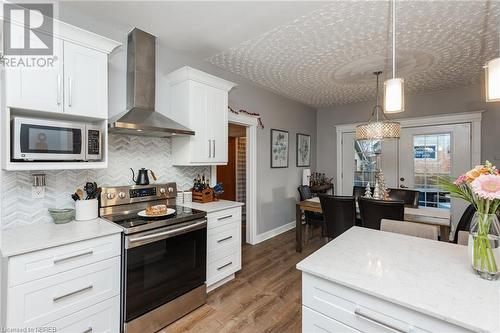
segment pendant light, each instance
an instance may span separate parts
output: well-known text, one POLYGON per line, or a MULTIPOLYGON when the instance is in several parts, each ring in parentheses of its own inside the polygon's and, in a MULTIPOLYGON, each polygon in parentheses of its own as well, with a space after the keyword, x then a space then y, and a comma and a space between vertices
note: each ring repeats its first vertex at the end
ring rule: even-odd
POLYGON ((486 98, 486 102, 493 102, 500 101, 500 57, 488 61, 484 67, 485 69, 485 84, 486 98))
POLYGON ((404 78, 396 78, 396 4, 396 0, 392 0, 392 5, 392 71, 392 79, 386 80, 384 83, 384 113, 398 113, 404 111, 404 78))
POLYGON ((356 140, 373 140, 392 139, 400 137, 401 125, 397 122, 389 121, 385 115, 379 102, 379 77, 382 72, 378 71, 373 73, 376 75, 376 104, 372 110, 371 116, 368 122, 360 125, 356 126, 356 140), (380 114, 382 115, 383 119, 380 119, 380 114))

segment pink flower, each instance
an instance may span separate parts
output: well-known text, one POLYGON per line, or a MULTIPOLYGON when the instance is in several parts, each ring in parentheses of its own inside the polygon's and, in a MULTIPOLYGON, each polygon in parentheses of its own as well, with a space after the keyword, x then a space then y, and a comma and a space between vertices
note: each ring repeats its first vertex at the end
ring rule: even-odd
POLYGON ((461 185, 467 181, 467 177, 466 175, 462 175, 458 177, 454 182, 454 184, 458 186, 461 185))
POLYGON ((500 199, 500 176, 491 174, 483 174, 475 179, 471 184, 472 189, 479 197, 487 200, 491 200, 500 199))

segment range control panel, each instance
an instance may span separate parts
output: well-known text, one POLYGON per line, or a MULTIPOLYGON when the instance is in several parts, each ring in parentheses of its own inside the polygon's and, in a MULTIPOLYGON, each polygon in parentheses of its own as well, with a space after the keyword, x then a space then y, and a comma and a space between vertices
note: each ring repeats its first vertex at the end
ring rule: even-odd
POLYGON ((152 201, 162 199, 175 199, 177 195, 177 190, 176 183, 168 183, 164 184, 137 185, 114 187, 103 187, 100 198, 100 203, 101 207, 104 207, 128 204, 139 202, 152 201))
POLYGON ((150 187, 148 188, 135 189, 131 189, 130 188, 129 193, 130 198, 145 197, 157 196, 157 188, 155 187, 150 187))

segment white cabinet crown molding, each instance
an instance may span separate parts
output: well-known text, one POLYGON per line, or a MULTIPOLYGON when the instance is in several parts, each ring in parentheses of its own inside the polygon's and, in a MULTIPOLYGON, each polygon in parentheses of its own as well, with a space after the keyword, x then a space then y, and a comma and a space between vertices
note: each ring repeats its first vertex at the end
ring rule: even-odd
POLYGON ((170 85, 174 85, 187 80, 190 80, 205 84, 215 88, 221 89, 226 91, 230 91, 234 87, 238 85, 234 83, 204 72, 188 66, 184 66, 166 75, 166 78, 170 85))

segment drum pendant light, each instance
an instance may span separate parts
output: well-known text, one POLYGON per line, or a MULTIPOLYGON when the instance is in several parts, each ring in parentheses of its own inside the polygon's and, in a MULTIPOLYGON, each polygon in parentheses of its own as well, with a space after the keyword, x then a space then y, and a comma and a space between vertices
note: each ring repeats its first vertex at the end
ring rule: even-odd
POLYGON ((486 102, 493 102, 500 101, 500 57, 488 61, 484 67, 485 69, 485 84, 486 98, 486 102))
POLYGON ((375 140, 390 139, 399 138, 400 136, 401 126, 399 122, 389 121, 383 112, 380 104, 379 103, 379 75, 383 72, 379 71, 373 73, 377 76, 376 95, 376 104, 372 111, 371 116, 368 122, 360 125, 356 126, 356 140, 375 140), (382 120, 378 117, 382 114, 383 119, 382 120))
POLYGON ((398 113, 404 111, 404 78, 396 78, 396 5, 395 0, 391 2, 392 6, 392 73, 392 79, 386 80, 384 83, 384 113, 398 113))

